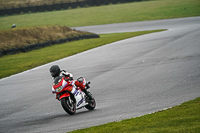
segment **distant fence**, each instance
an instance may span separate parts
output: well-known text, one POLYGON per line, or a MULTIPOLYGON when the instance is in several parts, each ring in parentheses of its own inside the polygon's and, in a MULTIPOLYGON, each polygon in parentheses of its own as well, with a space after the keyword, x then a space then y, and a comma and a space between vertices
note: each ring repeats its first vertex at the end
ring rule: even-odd
POLYGON ((18 8, 2 9, 0 9, 0 16, 9 15, 24 13, 33 12, 33 13, 37 12, 41 12, 57 10, 64 10, 72 8, 83 7, 99 6, 104 5, 113 4, 122 3, 138 1, 143 1, 141 0, 87 0, 83 1, 76 0, 76 2, 59 3, 58 3, 51 5, 46 5, 34 6, 20 7, 20 4, 18 8))

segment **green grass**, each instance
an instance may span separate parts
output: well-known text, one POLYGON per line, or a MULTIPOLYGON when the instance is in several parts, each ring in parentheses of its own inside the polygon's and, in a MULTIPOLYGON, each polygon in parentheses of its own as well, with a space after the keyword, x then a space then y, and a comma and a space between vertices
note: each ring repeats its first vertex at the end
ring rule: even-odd
POLYGON ((21 72, 41 65, 69 56, 88 50, 97 47, 107 44, 117 41, 136 36, 150 33, 155 32, 164 31, 162 30, 157 30, 153 31, 149 31, 131 32, 124 33, 104 34, 100 35, 100 38, 96 39, 89 39, 72 42, 61 44, 55 45, 48 47, 36 50, 31 51, 26 53, 22 53, 13 55, 7 55, 0 58, 0 78, 2 78, 21 72), (60 53, 58 54, 53 54, 55 53, 60 53))
POLYGON ((154 0, 152 1, 148 1, 136 2, 121 4, 102 6, 96 7, 82 8, 67 10, 49 12, 26 14, 11 16, 0 17, 0 29, 6 29, 10 28, 14 23, 19 27, 37 26, 50 25, 60 25, 62 26, 73 27, 91 25, 95 25, 115 23, 132 22, 136 21, 153 20, 173 18, 187 17, 196 16, 200 16, 200 0, 154 0))
POLYGON ((89 128, 73 131, 69 133, 199 133, 200 131, 200 97, 196 99, 188 102, 186 102, 178 106, 173 107, 173 108, 147 115, 135 118, 128 119, 118 122, 113 122, 106 124, 89 128))

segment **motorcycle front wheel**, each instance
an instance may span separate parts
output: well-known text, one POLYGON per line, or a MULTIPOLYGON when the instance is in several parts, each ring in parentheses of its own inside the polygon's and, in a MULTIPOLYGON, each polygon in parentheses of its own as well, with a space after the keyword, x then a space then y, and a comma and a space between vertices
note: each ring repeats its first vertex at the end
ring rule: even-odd
POLYGON ((67 113, 71 115, 75 114, 76 110, 76 105, 70 97, 65 97, 61 99, 61 104, 63 108, 67 113))

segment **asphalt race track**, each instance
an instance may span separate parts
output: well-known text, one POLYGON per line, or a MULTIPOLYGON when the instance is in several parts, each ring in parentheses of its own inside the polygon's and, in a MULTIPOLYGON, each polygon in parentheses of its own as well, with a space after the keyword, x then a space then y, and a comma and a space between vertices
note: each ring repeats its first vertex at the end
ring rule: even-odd
POLYGON ((0 80, 0 133, 39 133, 43 132, 52 133, 61 133, 68 132, 73 130, 102 124, 114 121, 119 121, 123 119, 139 116, 168 108, 196 98, 200 96, 200 17, 186 18, 163 20, 104 25, 96 26, 76 27, 77 30, 91 31, 99 34, 117 32, 124 32, 159 29, 169 29, 166 31, 140 36, 124 40, 93 49, 85 52, 50 63, 0 80), (78 110, 76 114, 72 116, 68 115, 62 108, 59 101, 55 100, 55 96, 51 92, 51 87, 52 81, 49 72, 49 67, 54 64, 58 64, 61 68, 73 73, 75 79, 82 76, 91 81, 91 91, 96 99, 97 105, 95 111, 89 111, 85 109, 78 110))

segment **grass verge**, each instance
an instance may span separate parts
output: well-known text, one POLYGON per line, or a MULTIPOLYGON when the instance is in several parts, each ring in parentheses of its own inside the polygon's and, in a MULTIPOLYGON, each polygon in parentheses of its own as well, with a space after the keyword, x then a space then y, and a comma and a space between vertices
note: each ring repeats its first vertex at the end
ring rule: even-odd
POLYGON ((140 117, 129 119, 124 120, 119 122, 114 122, 102 125, 84 129, 73 131, 69 133, 198 133, 200 130, 200 112, 199 114, 200 106, 200 97, 196 99, 182 104, 166 110, 157 112, 152 114, 145 115, 140 117))
POLYGON ((21 28, 17 28, 6 30, 1 31, 0 34, 0 51, 12 48, 18 48, 31 44, 39 43, 43 43, 49 41, 54 41, 58 39, 61 39, 75 37, 81 35, 91 35, 95 33, 84 32, 82 31, 77 31, 73 29, 71 29, 65 26, 43 26, 41 27, 33 27, 21 28))
POLYGON ((16 24, 17 27, 44 26, 45 25, 57 25, 70 27, 74 27, 90 25, 97 25, 115 23, 119 23, 139 21, 152 20, 175 18, 187 17, 196 16, 200 16, 200 0, 150 0, 152 1, 147 1, 127 3, 121 4, 101 6, 97 7, 81 8, 66 10, 49 12, 35 13, 17 15, 0 17, 0 29, 10 29, 13 24, 16 24))
MULTIPOLYGON (((50 5, 63 2, 63 3, 66 2, 64 3, 71 2, 76 2, 76 0, 69 0, 71 1, 67 0, 0 0, 0 9, 8 8, 17 7, 21 7, 19 6, 24 7, 30 6, 34 6, 38 5, 36 6, 47 4, 45 5, 50 5)), ((85 1, 85 0, 81 0, 83 1, 85 1)), ((82 1, 80 0, 78 0, 80 1, 82 1)))
POLYGON ((95 33, 84 32, 82 31, 77 31, 73 29, 71 29, 65 26, 43 26, 41 27, 35 27, 19 28, 15 28, 1 31, 0 34, 0 51, 2 50, 6 50, 12 48, 18 48, 32 44, 39 43, 43 43, 49 41, 54 41, 58 39, 61 39, 74 37, 84 35, 91 35, 95 33))
POLYGON ((36 50, 31 51, 26 53, 21 53, 14 55, 7 55, 0 58, 0 78, 3 78, 23 71, 42 65, 53 61, 73 55, 87 50, 107 44, 117 41, 132 37, 155 32, 164 31, 162 30, 154 30, 152 31, 148 31, 130 32, 124 33, 104 34, 100 35, 100 38, 83 40, 72 42, 61 44, 55 45, 48 47, 36 50), (60 54, 55 54, 58 53, 60 54))

